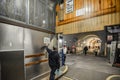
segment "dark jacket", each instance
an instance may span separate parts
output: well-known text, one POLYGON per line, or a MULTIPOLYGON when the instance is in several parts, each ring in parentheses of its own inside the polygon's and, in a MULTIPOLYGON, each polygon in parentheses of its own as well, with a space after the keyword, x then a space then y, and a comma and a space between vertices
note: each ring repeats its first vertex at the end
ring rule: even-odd
POLYGON ((84 48, 84 51, 87 51, 88 49, 86 45, 84 48))
POLYGON ((47 46, 46 49, 49 55, 49 66, 52 67, 56 67, 58 70, 60 67, 60 57, 57 51, 54 51, 50 50, 47 46))

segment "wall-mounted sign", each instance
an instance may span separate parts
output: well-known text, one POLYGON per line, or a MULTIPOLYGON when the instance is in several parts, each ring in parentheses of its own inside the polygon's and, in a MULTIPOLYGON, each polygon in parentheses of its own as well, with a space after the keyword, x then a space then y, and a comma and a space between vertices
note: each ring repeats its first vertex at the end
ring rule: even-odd
POLYGON ((74 0, 66 0, 66 13, 68 13, 73 12, 74 6, 74 0))
POLYGON ((44 37, 44 43, 50 43, 50 38, 48 37, 44 37))
POLYGON ((76 10, 76 16, 86 15, 85 14, 85 8, 80 9, 76 10))

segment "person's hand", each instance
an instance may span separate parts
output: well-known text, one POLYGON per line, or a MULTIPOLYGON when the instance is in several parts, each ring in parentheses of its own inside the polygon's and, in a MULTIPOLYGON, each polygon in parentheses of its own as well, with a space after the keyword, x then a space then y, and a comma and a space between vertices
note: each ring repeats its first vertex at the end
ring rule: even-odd
POLYGON ((41 49, 42 50, 46 49, 47 46, 42 46, 41 49))

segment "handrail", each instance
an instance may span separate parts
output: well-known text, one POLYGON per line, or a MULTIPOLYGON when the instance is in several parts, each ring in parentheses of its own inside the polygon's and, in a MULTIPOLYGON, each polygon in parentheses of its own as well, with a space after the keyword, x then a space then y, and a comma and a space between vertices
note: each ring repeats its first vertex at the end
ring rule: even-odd
POLYGON ((24 65, 26 66, 30 66, 36 64, 38 64, 42 62, 47 62, 49 60, 47 59, 43 59, 45 60, 40 60, 32 62, 30 62, 24 65))
POLYGON ((38 57, 45 55, 44 53, 40 53, 38 54, 26 55, 25 58, 27 58, 38 57))

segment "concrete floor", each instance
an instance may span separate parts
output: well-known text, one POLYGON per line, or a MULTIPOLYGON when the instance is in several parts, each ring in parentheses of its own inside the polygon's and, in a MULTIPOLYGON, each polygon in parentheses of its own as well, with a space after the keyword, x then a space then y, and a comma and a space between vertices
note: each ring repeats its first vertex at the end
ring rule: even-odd
MULTIPOLYGON (((101 57, 97 57, 90 55, 85 56, 83 55, 78 55, 68 54, 66 60, 66 66, 67 64, 69 68, 68 71, 64 76, 64 77, 68 77, 74 80, 106 80, 107 77, 114 74, 120 75, 120 68, 112 67, 105 58, 101 57)), ((110 79, 113 80, 120 80, 120 78, 113 78, 115 79, 110 79)), ((65 80, 61 78, 60 80, 65 80)))
MULTIPOLYGON (((61 80, 72 80, 68 78, 63 76, 68 70, 68 66, 62 66, 61 68, 60 66, 59 73, 56 73, 55 78, 57 80, 59 79, 60 76, 61 78, 61 80), (61 77, 61 76, 62 76, 63 77, 61 77)), ((48 76, 45 76, 41 78, 37 79, 38 80, 49 80, 50 75, 46 75, 48 76)), ((50 74, 49 72, 48 74, 50 74)))
POLYGON ((73 79, 63 76, 58 80, 73 80, 73 79))

